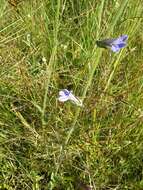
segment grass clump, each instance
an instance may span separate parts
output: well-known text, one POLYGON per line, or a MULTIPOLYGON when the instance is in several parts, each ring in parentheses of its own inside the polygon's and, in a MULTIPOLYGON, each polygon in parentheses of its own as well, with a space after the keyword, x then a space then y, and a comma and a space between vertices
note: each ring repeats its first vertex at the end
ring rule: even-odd
POLYGON ((142 89, 143 85, 142 68, 142 46, 143 42, 142 27, 142 5, 140 0, 135 1, 131 0, 115 1, 64 1, 59 0, 55 1, 38 0, 32 1, 1 1, 0 10, 0 111, 0 143, 1 141, 0 162, 1 167, 0 176, 0 189, 11 190, 15 189, 52 190, 96 189, 97 190, 113 189, 124 190, 143 190, 143 163, 142 159, 143 135, 142 125, 143 111, 143 102, 142 89), (118 53, 110 53, 110 51, 105 49, 101 49, 96 46, 96 40, 108 38, 116 38, 122 34, 129 35, 128 46, 118 53), (84 107, 79 107, 69 102, 63 104, 58 102, 57 99, 59 90, 67 88, 72 91, 83 100, 84 107))

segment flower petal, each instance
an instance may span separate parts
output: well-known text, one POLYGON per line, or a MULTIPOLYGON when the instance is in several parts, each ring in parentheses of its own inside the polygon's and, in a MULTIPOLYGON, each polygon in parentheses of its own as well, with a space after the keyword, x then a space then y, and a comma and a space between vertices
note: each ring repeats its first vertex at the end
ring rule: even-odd
POLYGON ((61 96, 57 99, 61 102, 64 102, 70 99, 68 98, 70 97, 62 96, 61 96))
POLYGON ((66 89, 64 89, 59 92, 59 96, 69 96, 70 93, 71 92, 66 89))
POLYGON ((126 43, 121 43, 117 45, 119 46, 117 47, 122 48, 126 46, 126 43))
POLYGON ((123 35, 118 38, 114 40, 112 44, 116 45, 121 43, 125 43, 126 39, 127 41, 128 36, 127 35, 123 35))
POLYGON ((63 89, 64 95, 69 96, 71 92, 69 90, 65 89, 64 90, 63 89))
POLYGON ((121 37, 120 35, 120 40, 121 38, 124 43, 127 39, 128 37, 128 35, 122 35, 121 37))
POLYGON ((59 96, 64 96, 64 92, 62 91, 60 91, 59 94, 59 96))
POLYGON ((113 52, 118 52, 120 49, 121 48, 117 46, 119 45, 113 45, 112 44, 111 49, 113 52))
POLYGON ((79 106, 82 106, 82 101, 77 97, 76 97, 72 94, 70 94, 69 99, 74 103, 79 106))

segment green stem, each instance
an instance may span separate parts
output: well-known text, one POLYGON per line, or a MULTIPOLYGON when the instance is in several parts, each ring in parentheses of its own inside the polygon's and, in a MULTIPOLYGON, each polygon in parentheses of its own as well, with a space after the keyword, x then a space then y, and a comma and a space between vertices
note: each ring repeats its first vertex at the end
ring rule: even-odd
POLYGON ((46 74, 48 78, 47 79, 45 85, 45 90, 43 103, 42 116, 42 124, 44 127, 45 123, 45 119, 44 119, 46 107, 47 102, 47 98, 49 86, 51 78, 54 68, 54 67, 56 60, 57 49, 58 43, 58 38, 59 24, 60 8, 60 0, 57 0, 57 8, 55 20, 55 25, 54 36, 54 40, 53 44, 54 44, 51 56, 49 62, 48 66, 47 64, 46 74))

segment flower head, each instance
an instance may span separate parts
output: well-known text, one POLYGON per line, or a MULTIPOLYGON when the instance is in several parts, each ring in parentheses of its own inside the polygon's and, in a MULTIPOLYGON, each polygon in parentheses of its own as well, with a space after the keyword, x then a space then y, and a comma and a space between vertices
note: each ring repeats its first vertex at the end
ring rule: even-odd
POLYGON ((113 52, 117 52, 122 48, 126 46, 126 42, 128 37, 127 35, 123 35, 119 37, 114 39, 105 39, 100 41, 96 41, 97 46, 103 48, 110 48, 113 52))
POLYGON ((66 89, 64 89, 59 92, 59 97, 58 99, 60 102, 64 102, 69 100, 73 102, 75 104, 79 106, 82 106, 82 102, 79 98, 74 96, 72 93, 73 92, 66 89))

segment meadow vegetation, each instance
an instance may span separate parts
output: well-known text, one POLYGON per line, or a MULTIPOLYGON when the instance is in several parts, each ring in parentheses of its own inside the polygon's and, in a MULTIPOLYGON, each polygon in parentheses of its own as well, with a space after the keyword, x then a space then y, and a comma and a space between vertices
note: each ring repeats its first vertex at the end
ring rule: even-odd
POLYGON ((143 19, 143 0, 18 0, 0 0, 0 7, 0 169, 0 190, 87 190, 91 189, 96 190, 143 190, 143 184, 143 19), (128 34, 128 45, 118 53, 114 53, 109 50, 97 47, 96 40, 108 38, 115 38, 123 34, 128 34), (61 103, 57 100, 60 89, 71 89, 75 94, 83 100, 83 107, 79 107, 69 102, 61 103))

